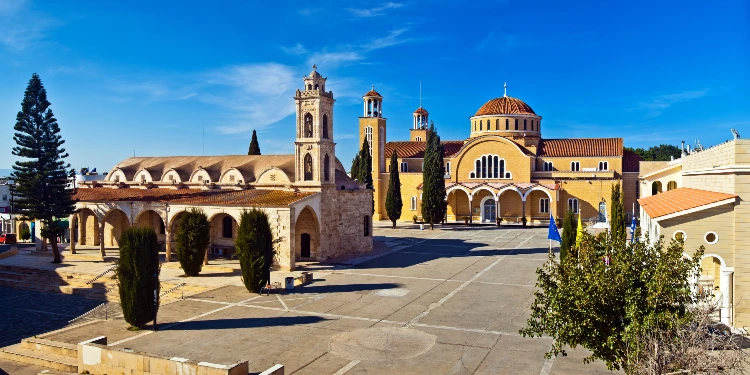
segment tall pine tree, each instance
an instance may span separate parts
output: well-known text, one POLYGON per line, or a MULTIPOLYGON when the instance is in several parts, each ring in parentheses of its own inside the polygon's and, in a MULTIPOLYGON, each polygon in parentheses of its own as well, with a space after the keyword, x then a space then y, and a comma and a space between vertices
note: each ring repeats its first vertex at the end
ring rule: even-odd
POLYGON ((577 225, 576 217, 572 210, 568 210, 563 220, 563 230, 561 238, 560 251, 560 258, 563 262, 574 247, 576 235, 577 225))
POLYGON ((22 103, 22 109, 18 112, 15 127, 14 141, 18 144, 12 149, 12 154, 22 159, 13 165, 13 178, 16 183, 14 194, 14 205, 26 220, 33 219, 41 221, 42 225, 40 232, 41 236, 47 239, 52 247, 54 258, 53 263, 61 263, 57 239, 64 231, 56 223, 59 219, 66 218, 74 212, 73 191, 69 186, 69 178, 75 173, 64 160, 68 155, 62 147, 64 141, 60 135, 60 129, 50 107, 46 91, 38 75, 34 73, 28 84, 22 103))
POLYGON ((257 131, 253 130, 251 142, 249 146, 248 155, 261 155, 261 153, 259 145, 257 138, 256 132, 257 131))
POLYGON ((422 212, 423 220, 430 223, 430 230, 434 229, 434 223, 443 221, 446 209, 445 200, 445 186, 443 160, 444 158, 444 150, 439 137, 432 121, 427 136, 427 143, 424 157, 422 199, 422 212))
POLYGON ((611 229, 610 233, 616 242, 624 242, 626 235, 626 214, 624 210, 624 204, 619 182, 612 186, 611 195, 610 227, 611 229))
POLYGON ((400 182, 398 163, 398 156, 396 150, 394 150, 391 157, 390 166, 390 179, 385 203, 388 216, 393 224, 393 229, 395 229, 397 220, 401 216, 403 204, 401 195, 400 182))
POLYGON ((350 171, 350 175, 352 179, 358 179, 359 177, 360 161, 360 156, 359 151, 355 156, 352 162, 352 166, 350 171))
POLYGON ((364 184, 368 188, 373 188, 372 167, 372 159, 370 153, 370 149, 369 144, 366 138, 363 141, 362 147, 359 154, 359 165, 358 176, 357 178, 361 184, 364 184))

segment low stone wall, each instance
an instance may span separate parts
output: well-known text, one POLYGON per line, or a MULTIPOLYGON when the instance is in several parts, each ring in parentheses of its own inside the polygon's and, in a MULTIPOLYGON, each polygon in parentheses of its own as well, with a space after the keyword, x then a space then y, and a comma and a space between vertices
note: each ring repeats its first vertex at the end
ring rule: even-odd
POLYGON ((78 344, 78 373, 86 372, 94 374, 104 374, 117 375, 121 374, 136 375, 180 375, 189 374, 212 375, 247 375, 249 371, 248 362, 242 362, 231 365, 222 365, 205 362, 198 362, 176 357, 170 358, 154 356, 146 353, 107 347, 107 338, 103 336, 78 344))

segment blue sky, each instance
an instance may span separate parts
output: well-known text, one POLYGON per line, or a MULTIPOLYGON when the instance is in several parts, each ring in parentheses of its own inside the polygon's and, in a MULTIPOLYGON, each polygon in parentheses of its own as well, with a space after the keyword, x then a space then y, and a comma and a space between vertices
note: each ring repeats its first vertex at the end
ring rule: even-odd
POLYGON ((470 118, 483 103, 503 94, 503 82, 508 82, 508 94, 526 101, 543 119, 543 138, 623 137, 627 146, 639 147, 699 139, 705 147, 729 140, 731 127, 750 138, 749 73, 750 59, 750 9, 745 1, 639 1, 617 2, 500 1, 466 2, 412 1, 221 2, 221 7, 205 1, 155 2, 28 1, 0 0, 0 127, 5 130, 0 138, 0 168, 10 168, 14 158, 11 154, 13 126, 27 82, 33 72, 39 73, 46 87, 74 168, 87 166, 105 171, 129 155, 202 155, 205 128, 205 155, 246 154, 252 130, 256 128, 263 153, 291 153, 294 136, 293 95, 314 62, 336 97, 334 121, 337 155, 347 168, 358 147, 358 118, 362 110, 361 97, 373 85, 383 95, 389 140, 406 140, 413 110, 419 106, 419 80, 423 82, 423 103, 444 140, 467 138, 470 118))

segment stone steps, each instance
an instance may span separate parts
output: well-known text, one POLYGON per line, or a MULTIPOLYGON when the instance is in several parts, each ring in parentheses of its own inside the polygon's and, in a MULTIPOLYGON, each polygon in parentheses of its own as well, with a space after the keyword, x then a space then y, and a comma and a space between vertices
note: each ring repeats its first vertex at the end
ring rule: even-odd
POLYGON ((0 286, 10 287, 12 288, 16 288, 16 287, 21 281, 14 279, 8 279, 0 277, 0 286))
POLYGON ((77 358, 74 358, 41 350, 31 349, 22 346, 22 344, 17 344, 6 347, 0 349, 0 358, 33 365, 59 370, 71 372, 77 372, 78 368, 77 363, 77 358))
POLYGON ((77 359, 78 350, 77 349, 77 345, 61 342, 37 338, 26 338, 21 341, 21 345, 23 348, 41 351, 77 359))

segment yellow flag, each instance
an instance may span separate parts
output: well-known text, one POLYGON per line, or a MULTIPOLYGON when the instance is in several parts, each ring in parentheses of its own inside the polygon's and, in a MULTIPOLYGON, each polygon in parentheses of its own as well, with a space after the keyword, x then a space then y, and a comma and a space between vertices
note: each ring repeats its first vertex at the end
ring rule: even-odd
POLYGON ((578 218, 578 223, 576 235, 576 248, 580 248, 580 246, 583 236, 583 231, 580 212, 578 218))

